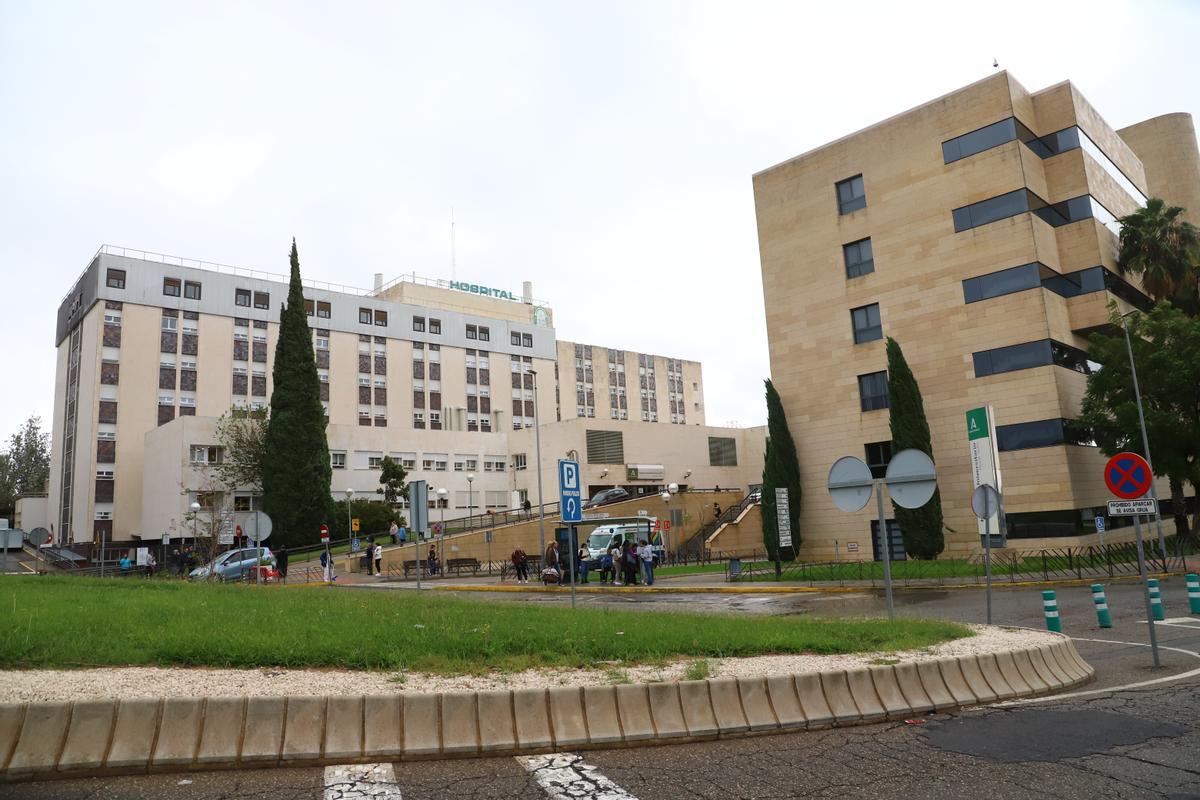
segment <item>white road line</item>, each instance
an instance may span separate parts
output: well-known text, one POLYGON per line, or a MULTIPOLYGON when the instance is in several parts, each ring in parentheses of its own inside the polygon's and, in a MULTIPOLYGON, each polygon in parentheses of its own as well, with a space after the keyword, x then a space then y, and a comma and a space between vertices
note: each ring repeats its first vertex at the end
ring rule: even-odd
MULTIPOLYGON (((1036 704, 1068 699, 1093 696, 1140 688, 1200 676, 1200 667, 1189 671, 1154 679, 1101 689, 1053 695, 1035 698, 1013 700, 992 704, 992 707, 1005 707, 1036 704)), ((1081 641, 1142 647, 1150 647, 1149 643, 1070 637, 1077 641, 1081 641)), ((1200 659, 1200 652, 1174 647, 1159 645, 1159 649, 1177 652, 1200 659)))
POLYGON ((402 795, 396 780, 392 763, 375 763, 328 766, 324 770, 324 800, 402 800, 402 795))
POLYGON ((585 763, 581 756, 568 753, 556 753, 547 755, 519 756, 515 759, 531 774, 552 800, 636 800, 638 799, 598 772, 596 767, 585 763))

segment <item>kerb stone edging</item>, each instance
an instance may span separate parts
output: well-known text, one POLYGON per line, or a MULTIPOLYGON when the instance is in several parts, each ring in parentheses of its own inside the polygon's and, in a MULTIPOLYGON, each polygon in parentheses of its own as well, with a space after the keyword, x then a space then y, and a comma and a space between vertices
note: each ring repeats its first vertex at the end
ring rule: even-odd
POLYGON ((1064 690, 1089 681, 1095 673, 1065 636, 1036 647, 986 654, 815 673, 632 685, 374 696, 253 698, 179 698, 0 704, 0 780, 17 781, 118 774, 526 754, 672 743, 860 724, 1064 690))

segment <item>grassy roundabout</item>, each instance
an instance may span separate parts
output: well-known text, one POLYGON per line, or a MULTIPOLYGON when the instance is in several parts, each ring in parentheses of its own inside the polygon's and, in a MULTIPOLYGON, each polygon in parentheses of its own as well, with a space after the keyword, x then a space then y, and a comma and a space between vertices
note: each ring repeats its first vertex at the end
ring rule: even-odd
POLYGON ((919 648, 970 635, 967 629, 954 623, 903 619, 892 622, 872 619, 819 620, 803 618, 532 607, 523 604, 469 600, 416 593, 196 584, 125 579, 0 577, 0 668, 75 668, 116 665, 243 667, 326 667, 466 674, 544 667, 590 667, 607 663, 659 663, 684 657, 721 657, 792 653, 830 654, 919 648))

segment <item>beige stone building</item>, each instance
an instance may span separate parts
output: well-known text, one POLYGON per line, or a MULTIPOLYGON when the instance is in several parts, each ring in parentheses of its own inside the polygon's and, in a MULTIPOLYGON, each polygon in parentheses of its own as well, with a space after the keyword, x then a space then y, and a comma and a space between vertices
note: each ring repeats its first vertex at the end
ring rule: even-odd
MULTIPOLYGON (((676 479, 686 471, 743 490, 761 477, 761 443, 744 442, 749 432, 729 429, 741 456, 739 470, 709 467, 708 440, 721 432, 706 427, 699 362, 557 340, 552 308, 534 299, 528 282, 520 291, 405 275, 386 284, 378 274, 371 290, 309 282, 304 292, 328 422, 334 496, 375 496, 379 462, 386 454, 403 461, 411 477, 446 490, 441 503, 447 518, 515 507, 527 498, 537 503, 531 429, 540 421, 552 446, 585 454, 590 429, 618 426, 636 432, 630 454, 676 479), (518 460, 511 442, 521 439, 518 460)), ((128 542, 189 534, 183 522, 189 503, 205 491, 206 462, 221 457, 214 434, 216 419, 230 408, 268 405, 279 314, 288 289, 284 276, 105 246, 97 253, 59 308, 49 518, 61 542, 128 542)), ((221 502, 246 511, 257 502, 250 492, 225 492, 221 502)), ((630 487, 662 487, 670 480, 629 480, 630 487)), ((626 483, 623 463, 604 484, 626 483)), ((556 482, 544 484, 546 500, 555 500, 556 482)), ((553 469, 556 458, 544 451, 544 464, 553 469)), ((714 458, 723 466, 729 457, 722 449, 714 458)))
POLYGON ((898 340, 923 391, 947 526, 947 555, 964 555, 980 547, 969 499, 973 488, 965 420, 967 409, 990 404, 995 411, 1008 536, 1014 548, 1094 541, 1094 520, 1110 497, 1102 482, 1103 457, 1074 422, 1092 365, 1085 356, 1086 334, 1108 323, 1107 303, 1115 301, 1122 312, 1148 304, 1139 286, 1117 276, 1117 217, 1133 212, 1151 195, 1188 208, 1194 222, 1200 213, 1200 158, 1190 116, 1175 113, 1115 131, 1069 81, 1032 93, 1003 71, 986 79, 760 172, 753 178, 772 372, 798 449, 805 493, 801 522, 806 557, 832 557, 835 539, 869 557, 875 543, 873 503, 855 515, 836 511, 823 487, 831 464, 842 455, 857 455, 881 473, 891 455, 884 339, 898 340))

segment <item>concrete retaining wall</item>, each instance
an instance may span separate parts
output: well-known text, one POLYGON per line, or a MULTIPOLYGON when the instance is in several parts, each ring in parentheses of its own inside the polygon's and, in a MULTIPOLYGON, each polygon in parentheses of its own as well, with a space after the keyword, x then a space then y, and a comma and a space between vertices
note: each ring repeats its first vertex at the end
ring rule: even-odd
POLYGON ((0 705, 0 775, 7 781, 224 768, 333 764, 496 755, 634 746, 859 724, 1062 690, 1089 681, 1094 673, 1065 636, 1054 643, 1005 653, 819 673, 668 683, 453 693, 331 697, 172 698, 0 705))

